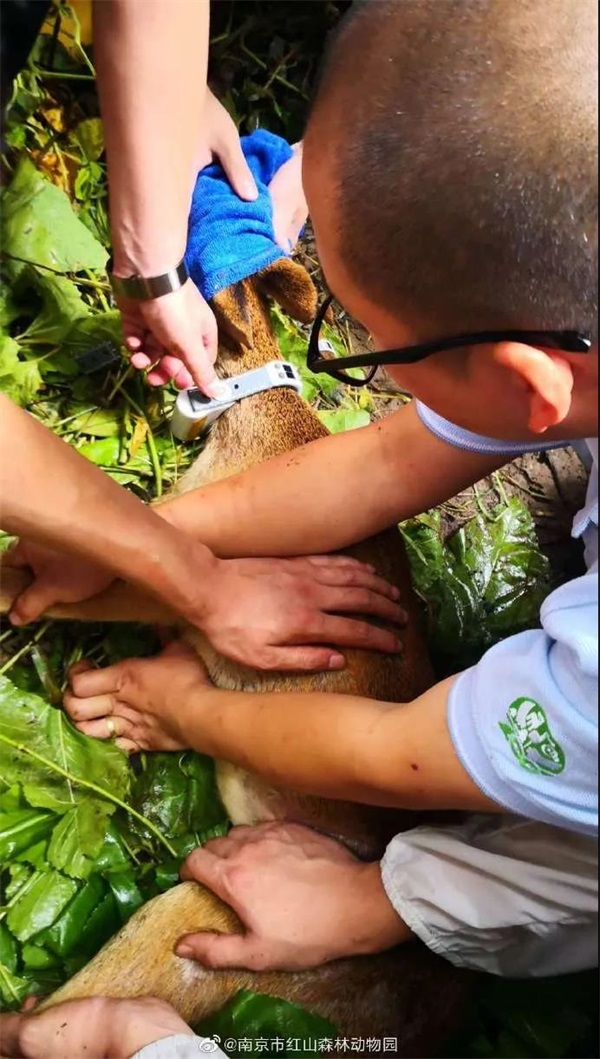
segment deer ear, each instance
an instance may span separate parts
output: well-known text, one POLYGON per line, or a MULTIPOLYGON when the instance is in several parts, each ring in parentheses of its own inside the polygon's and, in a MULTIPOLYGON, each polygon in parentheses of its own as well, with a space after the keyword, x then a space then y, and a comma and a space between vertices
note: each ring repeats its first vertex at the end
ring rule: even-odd
POLYGON ((309 323, 315 318, 317 307, 317 289, 305 268, 290 258, 281 258, 256 276, 257 287, 263 294, 277 302, 288 315, 302 323, 309 323))
POLYGON ((252 297, 249 298, 248 281, 241 281, 217 293, 211 300, 211 306, 216 317, 219 333, 228 337, 237 345, 248 348, 252 347, 253 337, 252 310, 252 297))

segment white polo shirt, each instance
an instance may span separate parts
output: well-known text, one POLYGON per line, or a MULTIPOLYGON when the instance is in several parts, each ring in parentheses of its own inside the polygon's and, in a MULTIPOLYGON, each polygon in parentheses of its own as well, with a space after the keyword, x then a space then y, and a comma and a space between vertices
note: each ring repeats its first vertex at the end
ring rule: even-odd
MULTIPOLYGON (((448 722, 453 744, 465 769, 485 794, 514 814, 598 837, 598 793, 597 772, 598 734, 598 441, 593 439, 586 442, 591 459, 591 470, 585 506, 574 519, 573 536, 584 539, 587 573, 561 586, 548 596, 540 611, 541 628, 509 637, 486 652, 478 664, 460 674, 451 689, 448 706, 448 722)), ((464 450, 504 454, 509 457, 549 446, 505 442, 474 434, 453 425, 417 401, 417 411, 424 424, 438 437, 464 450)))

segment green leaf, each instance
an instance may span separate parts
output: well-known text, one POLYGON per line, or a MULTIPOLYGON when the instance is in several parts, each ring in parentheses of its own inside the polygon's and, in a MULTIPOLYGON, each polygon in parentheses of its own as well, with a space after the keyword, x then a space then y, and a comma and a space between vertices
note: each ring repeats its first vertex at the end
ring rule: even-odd
POLYGON ((332 411, 318 411, 319 418, 331 433, 336 433, 363 427, 369 425, 370 421, 370 416, 368 411, 359 408, 349 409, 342 408, 332 411))
POLYGON ((44 947, 27 943, 22 947, 22 961, 25 969, 35 971, 44 970, 58 966, 59 962, 56 956, 49 952, 44 947))
POLYGON ((16 403, 20 405, 26 405, 42 386, 42 380, 38 366, 35 361, 20 360, 20 348, 18 343, 12 338, 4 334, 0 336, 0 390, 16 403))
POLYGON ((88 161, 97 161, 101 156, 104 150, 104 137, 103 124, 101 118, 88 118, 81 121, 77 126, 75 133, 76 138, 85 156, 88 161))
POLYGON ((118 873, 111 873, 107 878, 108 884, 117 904, 123 924, 143 903, 143 898, 134 877, 133 869, 118 873))
MULTIPOLYGON (((43 343, 52 346, 62 343, 77 319, 89 316, 89 310, 83 301, 76 285, 67 277, 44 271, 29 266, 21 271, 17 286, 18 291, 24 296, 31 289, 41 298, 42 308, 24 334, 23 342, 43 343)), ((68 358, 61 357, 61 370, 68 372, 69 366, 68 358)), ((45 362, 46 367, 52 366, 52 361, 48 358, 45 362)), ((77 366, 73 363, 73 371, 78 371, 77 366)))
POLYGON ((241 1038, 253 1040, 259 1038, 278 1039, 277 1055, 283 1057, 316 1055, 327 1047, 326 1042, 336 1037, 336 1027, 326 1019, 282 999, 243 990, 235 995, 219 1012, 205 1020, 195 1029, 201 1035, 212 1036, 216 1034, 221 1040, 234 1039, 237 1043, 241 1038))
POLYGON ((86 798, 67 811, 54 829, 48 848, 48 862, 55 868, 61 870, 73 878, 84 879, 89 876, 95 865, 95 859, 103 845, 106 833, 108 817, 113 808, 110 804, 96 799, 86 798))
POLYGON ((101 742, 84 736, 73 727, 62 710, 49 706, 40 696, 19 690, 5 677, 0 677, 0 777, 8 787, 21 782, 24 795, 30 805, 66 812, 80 801, 90 797, 90 791, 77 783, 78 779, 93 783, 122 799, 127 793, 129 782, 127 758, 114 744, 101 742), (64 769, 73 777, 72 781, 67 780, 54 766, 64 769), (36 759, 32 754, 40 754, 45 760, 45 764, 36 759))
POLYGON ((109 311, 94 314, 77 320, 65 336, 63 347, 64 352, 73 359, 80 353, 86 352, 95 346, 105 342, 110 342, 118 349, 122 344, 121 325, 121 317, 118 310, 107 310, 109 311))
POLYGON ((21 942, 25 942, 53 923, 77 891, 77 883, 57 872, 35 872, 18 899, 11 907, 7 916, 7 925, 15 937, 21 942))
POLYGON ((517 498, 513 498, 490 519, 479 514, 443 544, 440 513, 431 513, 409 521, 400 527, 406 545, 414 587, 428 605, 431 618, 431 648, 446 664, 449 660, 453 668, 463 668, 477 661, 484 651, 504 637, 538 625, 540 606, 551 587, 549 565, 538 545, 533 521, 526 507, 517 498))
POLYGON ((70 431, 96 438, 118 437, 121 431, 121 417, 117 411, 106 409, 92 409, 77 416, 70 422, 69 427, 70 431))
POLYGON ((55 954, 62 957, 71 955, 79 945, 82 935, 89 926, 106 897, 106 886, 99 876, 93 875, 78 891, 53 924, 38 937, 38 942, 49 948, 55 954))
POLYGON ((0 821, 0 863, 5 863, 27 850, 42 838, 50 835, 55 818, 53 814, 36 809, 26 809, 2 814, 0 821))
POLYGON ((102 246, 76 216, 66 193, 46 180, 28 158, 24 157, 17 166, 10 185, 3 195, 2 210, 2 235, 3 251, 6 255, 59 272, 76 272, 86 269, 104 269, 108 255, 102 246))
POLYGON ((10 969, 0 962, 0 996, 3 1006, 10 1008, 19 1007, 24 999, 32 992, 31 982, 29 978, 19 976, 10 971, 10 969))
POLYGON ((115 436, 84 443, 78 446, 79 453, 97 466, 108 467, 117 464, 121 449, 119 437, 115 436))
MULTIPOLYGON (((175 753, 156 753, 146 758, 145 768, 133 782, 130 796, 131 804, 171 839, 194 837, 198 832, 226 821, 226 814, 219 797, 215 781, 214 762, 208 757, 190 752, 185 754, 175 753)), ((147 841, 147 831, 136 821, 132 821, 132 830, 147 841)))
POLYGON ((0 922, 0 964, 4 965, 10 972, 14 973, 17 968, 17 957, 18 953, 16 940, 10 932, 4 922, 0 922))

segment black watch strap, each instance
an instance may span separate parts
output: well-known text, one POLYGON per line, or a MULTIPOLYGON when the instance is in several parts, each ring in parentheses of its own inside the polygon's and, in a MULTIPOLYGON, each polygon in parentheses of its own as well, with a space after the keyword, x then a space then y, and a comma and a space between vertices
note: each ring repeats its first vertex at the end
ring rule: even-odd
POLYGON ((143 277, 135 274, 129 277, 117 277, 109 270, 109 277, 112 289, 115 295, 141 301, 146 301, 155 299, 180 289, 189 278, 189 274, 184 259, 173 269, 161 275, 153 277, 143 277))

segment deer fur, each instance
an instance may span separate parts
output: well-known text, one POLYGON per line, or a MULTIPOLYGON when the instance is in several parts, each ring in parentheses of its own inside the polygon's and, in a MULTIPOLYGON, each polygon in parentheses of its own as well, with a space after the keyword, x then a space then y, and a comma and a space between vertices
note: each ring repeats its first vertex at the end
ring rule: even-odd
MULTIPOLYGON (((249 988, 295 1001, 332 1020, 343 1036, 397 1036, 399 1056, 428 1056, 460 1016, 466 983, 456 970, 415 941, 383 954, 344 960, 302 973, 254 973, 243 971, 210 971, 173 955, 174 944, 185 933, 202 930, 232 932, 241 927, 232 910, 202 886, 185 882, 147 903, 81 971, 45 1002, 50 1003, 92 995, 132 996, 155 995, 166 999, 192 1025, 219 1008, 240 988, 249 988)), ((345 670, 313 674, 264 673, 244 667, 219 656, 196 628, 182 627, 182 635, 197 650, 213 681, 218 687, 256 692, 293 690, 343 692, 400 702, 412 700, 434 682, 399 532, 390 529, 348 552, 374 565, 380 574, 399 586, 410 619, 403 632, 404 652, 399 656, 348 650, 345 670)), ((221 798, 234 825, 281 819, 307 824, 338 839, 365 859, 379 858, 392 835, 419 822, 417 815, 331 801, 276 788, 228 763, 217 762, 217 779, 221 798)), ((241 471, 272 456, 294 449, 328 433, 312 409, 291 389, 279 389, 253 396, 234 406, 217 420, 200 455, 175 491, 181 493, 241 471)), ((213 304, 220 327, 219 373, 226 378, 280 357, 270 321, 268 299, 275 299, 291 315, 306 323, 314 317, 317 293, 306 271, 287 259, 218 295, 213 304)), ((53 607, 46 616, 106 621, 147 621, 177 624, 176 616, 137 589, 117 583, 90 601, 53 607)), ((23 571, 3 570, 0 609, 5 612, 25 581, 23 571)), ((274 511, 273 517, 285 518, 285 512, 274 511)))

